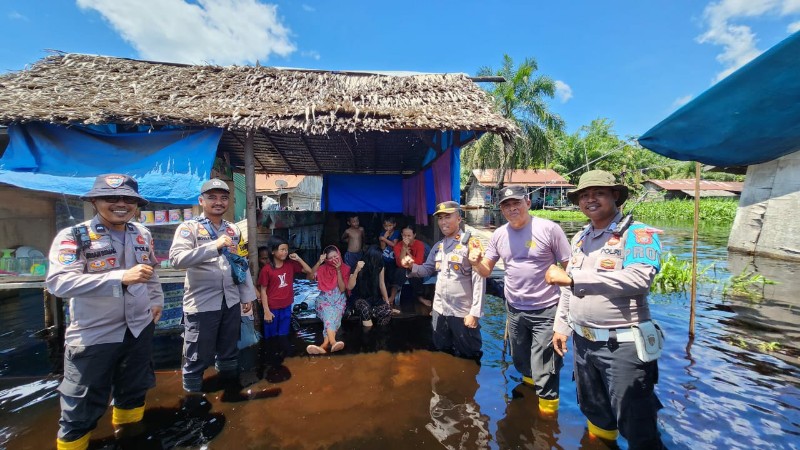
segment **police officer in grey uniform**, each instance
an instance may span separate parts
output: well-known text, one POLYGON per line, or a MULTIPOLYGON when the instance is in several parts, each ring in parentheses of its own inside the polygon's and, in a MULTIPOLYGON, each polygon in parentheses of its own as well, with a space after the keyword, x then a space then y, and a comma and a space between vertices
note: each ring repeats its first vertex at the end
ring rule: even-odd
POLYGON ((47 289, 54 295, 68 299, 70 321, 65 333, 64 376, 59 388, 62 413, 57 440, 57 449, 84 449, 88 447, 91 432, 109 405, 109 397, 113 398, 112 423, 118 436, 128 430, 139 428, 144 413, 146 391, 156 385, 151 357, 154 328, 161 315, 164 298, 159 278, 153 267, 156 263, 151 234, 144 226, 131 221, 139 207, 149 202, 139 195, 137 182, 129 176, 121 174, 106 174, 97 177, 91 190, 81 198, 92 203, 96 215, 90 220, 60 231, 54 240, 49 253, 50 268, 46 280, 47 289))
POLYGON ((482 355, 482 341, 479 322, 485 296, 485 279, 474 270, 468 260, 469 245, 480 246, 476 238, 462 239, 463 232, 460 227, 462 221, 460 205, 452 200, 438 204, 434 213, 440 228, 445 237, 433 246, 426 261, 421 265, 414 264, 412 256, 407 256, 402 260, 404 267, 411 270, 409 277, 426 277, 438 272, 432 309, 433 343, 437 350, 454 354, 460 357, 479 360, 482 355))
POLYGON ((177 227, 169 254, 172 266, 179 269, 186 269, 183 308, 184 313, 183 388, 190 396, 189 400, 196 403, 202 394, 203 372, 213 363, 221 378, 230 382, 228 386, 238 384, 238 351, 237 344, 240 334, 240 314, 249 312, 256 293, 250 273, 246 270, 242 280, 235 280, 232 273, 231 261, 228 254, 236 254, 241 237, 241 232, 236 225, 223 219, 230 202, 230 192, 226 183, 218 179, 212 179, 203 183, 198 201, 204 211, 202 215, 177 227))
POLYGON ((657 229, 624 217, 619 209, 628 196, 628 188, 615 182, 613 174, 599 170, 583 173, 576 190, 568 192, 568 197, 592 222, 572 239, 572 256, 565 270, 552 265, 545 274, 547 283, 563 287, 554 326, 553 346, 560 355, 566 352, 568 336, 572 333, 575 352, 574 372, 580 409, 587 418, 589 434, 612 442, 620 434, 627 439, 631 449, 658 449, 663 447, 656 424, 657 412, 662 406, 653 390, 658 379, 657 352, 652 348, 645 349, 648 339, 637 339, 637 334, 649 330, 652 345, 659 341, 657 325, 651 321, 647 295, 651 284, 660 267, 661 248, 657 229))

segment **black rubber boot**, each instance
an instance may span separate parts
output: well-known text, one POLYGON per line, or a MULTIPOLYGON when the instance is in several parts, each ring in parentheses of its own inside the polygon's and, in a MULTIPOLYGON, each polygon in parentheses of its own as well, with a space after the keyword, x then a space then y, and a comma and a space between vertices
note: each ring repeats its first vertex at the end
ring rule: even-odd
POLYGON ((180 414, 186 417, 199 417, 207 415, 211 409, 211 405, 204 393, 196 393, 192 392, 187 394, 181 401, 180 414))

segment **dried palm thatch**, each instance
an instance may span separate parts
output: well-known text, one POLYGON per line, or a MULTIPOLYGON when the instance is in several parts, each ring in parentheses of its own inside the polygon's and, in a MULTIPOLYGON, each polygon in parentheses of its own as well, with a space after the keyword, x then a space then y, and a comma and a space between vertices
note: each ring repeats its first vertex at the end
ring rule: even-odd
POLYGON ((78 54, 59 54, 44 58, 26 70, 0 76, 0 123, 40 121, 63 124, 99 124, 104 123, 217 127, 226 130, 219 149, 227 154, 235 167, 240 161, 244 136, 249 132, 256 135, 257 170, 303 173, 339 172, 398 173, 413 171, 433 134, 443 130, 492 132, 510 136, 517 132, 515 125, 495 112, 487 95, 464 75, 440 74, 397 76, 278 69, 265 67, 232 67, 182 65, 78 54), (387 161, 373 153, 396 152, 387 161))

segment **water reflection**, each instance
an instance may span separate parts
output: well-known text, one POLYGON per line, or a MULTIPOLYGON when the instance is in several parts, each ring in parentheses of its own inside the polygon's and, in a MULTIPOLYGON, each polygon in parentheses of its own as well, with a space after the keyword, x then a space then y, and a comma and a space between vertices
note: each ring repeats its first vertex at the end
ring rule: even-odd
POLYGON ((555 418, 542 417, 538 416, 538 398, 532 388, 520 382, 512 389, 511 398, 507 399, 504 417, 498 421, 496 441, 498 446, 502 449, 520 448, 525 449, 559 449, 564 448, 556 438, 560 433, 558 422, 555 418))
POLYGON ((488 417, 480 413, 480 406, 473 400, 478 387, 475 377, 478 371, 476 364, 474 370, 465 372, 456 382, 440 378, 435 367, 431 369, 431 378, 430 421, 425 427, 437 441, 447 448, 486 448, 490 440, 488 428, 488 417))

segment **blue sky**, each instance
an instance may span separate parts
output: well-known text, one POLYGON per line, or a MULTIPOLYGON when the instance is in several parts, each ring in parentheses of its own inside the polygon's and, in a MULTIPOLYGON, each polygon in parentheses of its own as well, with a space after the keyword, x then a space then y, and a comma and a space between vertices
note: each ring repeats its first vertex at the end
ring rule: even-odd
POLYGON ((473 75, 483 65, 498 69, 504 53, 519 61, 532 56, 539 63, 539 72, 558 81, 559 94, 549 101, 550 109, 564 118, 571 133, 596 118, 609 118, 619 136, 639 135, 729 73, 800 28, 800 0, 638 0, 508 1, 504 2, 452 1, 403 2, 355 1, 161 0, 6 0, 0 3, 0 73, 20 69, 47 55, 46 49, 134 58, 192 63, 247 64, 339 70, 387 70, 429 72, 461 72, 473 75))

